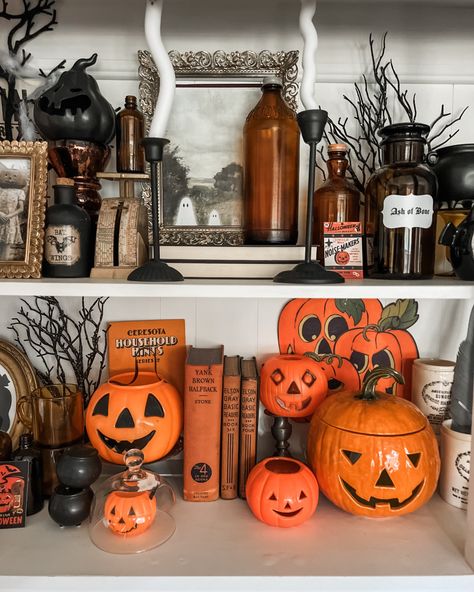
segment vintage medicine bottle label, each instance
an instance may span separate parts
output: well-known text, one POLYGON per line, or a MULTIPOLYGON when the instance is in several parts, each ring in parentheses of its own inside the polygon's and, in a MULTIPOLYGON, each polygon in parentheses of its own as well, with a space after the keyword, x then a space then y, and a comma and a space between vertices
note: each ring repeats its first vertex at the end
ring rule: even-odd
POLYGON ((45 259, 49 265, 54 265, 71 266, 78 262, 80 258, 80 234, 77 228, 71 225, 50 225, 45 230, 45 259))
POLYGON ((416 195, 412 194, 406 195, 390 195, 385 198, 382 211, 383 219, 383 225, 387 228, 391 229, 400 228, 423 228, 427 229, 432 227, 434 210, 433 207, 433 199, 431 195, 416 195))

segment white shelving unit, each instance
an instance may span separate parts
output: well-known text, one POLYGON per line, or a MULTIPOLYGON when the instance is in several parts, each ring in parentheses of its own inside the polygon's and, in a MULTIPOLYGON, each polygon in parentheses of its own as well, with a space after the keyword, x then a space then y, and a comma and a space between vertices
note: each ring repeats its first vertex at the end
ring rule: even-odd
MULTIPOLYGON (((89 540, 86 525, 71 529, 60 529, 49 519, 46 509, 31 518, 26 529, 0 531, 0 591, 5 592, 27 590, 89 591, 128 590, 132 587, 163 592, 196 590, 217 591, 282 590, 366 591, 371 590, 398 591, 401 585, 407 590, 472 592, 474 588, 474 571, 465 557, 473 561, 474 536, 472 502, 470 510, 470 528, 465 512, 448 505, 437 495, 416 513, 397 519, 373 520, 355 517, 341 511, 322 498, 313 519, 296 529, 274 529, 255 521, 243 500, 221 501, 208 504, 187 503, 180 499, 181 484, 177 479, 174 484, 179 498, 174 513, 177 525, 177 532, 164 546, 138 556, 116 556, 99 551, 89 540), (470 541, 470 549, 465 556, 466 541, 470 541)), ((262 302, 295 297, 365 297, 435 299, 441 313, 444 301, 450 299, 456 307, 474 301, 474 284, 439 279, 429 282, 404 282, 363 281, 358 283, 320 287, 281 285, 260 281, 188 281, 178 284, 139 284, 116 281, 0 281, 1 301, 36 295, 52 295, 60 297, 109 296, 114 300, 128 297, 137 305, 154 298, 175 301, 176 310, 190 300, 228 299, 230 305, 236 299, 258 299, 262 302)))

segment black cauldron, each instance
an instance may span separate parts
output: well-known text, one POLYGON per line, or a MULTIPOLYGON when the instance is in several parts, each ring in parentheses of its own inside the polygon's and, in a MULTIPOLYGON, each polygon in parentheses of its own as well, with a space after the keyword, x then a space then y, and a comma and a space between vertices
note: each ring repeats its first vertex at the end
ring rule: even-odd
POLYGON ((61 526, 79 526, 84 520, 88 518, 93 498, 93 493, 90 488, 80 489, 73 488, 62 485, 58 485, 55 489, 49 501, 48 510, 50 516, 55 522, 61 526))
POLYGON ((56 470, 58 478, 61 483, 70 487, 82 489, 88 487, 94 483, 101 473, 102 464, 97 452, 92 446, 84 445, 75 445, 65 450, 58 460, 56 470))
POLYGON ((474 144, 460 144, 441 148, 427 155, 428 162, 434 171, 438 179, 438 188, 437 201, 441 204, 447 204, 449 209, 455 208, 459 203, 465 208, 470 208, 472 202, 474 202, 474 144))

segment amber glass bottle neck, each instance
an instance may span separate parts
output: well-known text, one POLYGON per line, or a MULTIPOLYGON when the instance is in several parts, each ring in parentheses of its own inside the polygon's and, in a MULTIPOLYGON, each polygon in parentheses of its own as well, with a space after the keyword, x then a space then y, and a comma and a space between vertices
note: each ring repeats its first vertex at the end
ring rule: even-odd
POLYGON ((345 157, 345 153, 335 153, 331 155, 327 162, 327 167, 330 178, 340 177, 344 178, 349 164, 347 159, 345 157))
POLYGON ((401 140, 399 141, 389 142, 383 146, 383 165, 400 164, 418 164, 423 162, 425 151, 425 140, 401 140))

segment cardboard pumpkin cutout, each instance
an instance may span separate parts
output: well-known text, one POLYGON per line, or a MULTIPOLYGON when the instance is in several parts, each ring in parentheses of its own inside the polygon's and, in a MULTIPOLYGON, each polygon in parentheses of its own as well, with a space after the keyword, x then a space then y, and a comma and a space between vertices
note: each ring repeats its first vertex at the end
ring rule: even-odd
POLYGON ((334 353, 335 344, 339 337, 349 330, 378 322, 382 311, 382 306, 379 300, 373 299, 295 299, 286 304, 280 314, 278 325, 278 338, 280 352, 302 354, 309 351, 322 355, 334 353))

